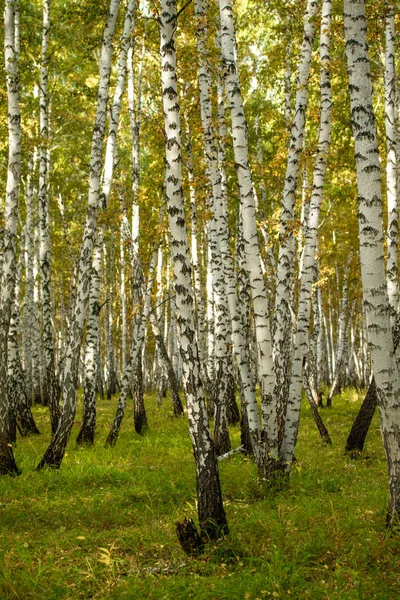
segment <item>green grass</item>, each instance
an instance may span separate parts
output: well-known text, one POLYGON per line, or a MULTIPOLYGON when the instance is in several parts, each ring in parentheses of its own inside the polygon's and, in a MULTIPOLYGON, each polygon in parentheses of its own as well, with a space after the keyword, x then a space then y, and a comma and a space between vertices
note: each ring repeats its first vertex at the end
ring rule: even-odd
MULTIPOLYGON (((296 455, 298 462, 293 471, 290 488, 263 498, 257 485, 255 467, 249 459, 237 454, 220 464, 221 481, 231 535, 209 546, 200 558, 187 558, 176 538, 174 523, 185 516, 197 519, 194 468, 186 419, 173 419, 171 404, 167 401, 159 409, 153 396, 146 398, 150 429, 143 438, 134 433, 130 406, 116 448, 107 450, 103 446, 117 401, 99 401, 97 444, 91 449, 76 449, 74 441, 80 427, 77 420, 65 459, 59 471, 34 472, 49 439, 46 409, 35 408, 35 416, 42 432, 42 436, 17 440, 16 457, 23 474, 18 478, 0 477, 0 599, 49 600, 84 598, 115 599, 205 599, 232 600, 273 598, 350 599, 399 599, 400 551, 399 537, 385 532, 385 515, 388 498, 386 467, 377 417, 368 436, 365 452, 357 462, 343 455, 344 442, 360 402, 352 391, 334 399, 334 409, 321 411, 333 441, 333 447, 322 446, 308 408, 304 407, 296 455)), ((232 431, 232 445, 239 445, 239 431, 235 427, 232 431)))

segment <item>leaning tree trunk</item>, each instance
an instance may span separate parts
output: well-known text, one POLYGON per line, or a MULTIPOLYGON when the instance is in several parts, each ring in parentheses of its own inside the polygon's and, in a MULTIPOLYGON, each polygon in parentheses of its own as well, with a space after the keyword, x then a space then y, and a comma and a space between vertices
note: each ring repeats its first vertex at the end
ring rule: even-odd
POLYGON ((39 123, 41 144, 39 152, 39 191, 38 196, 39 218, 39 245, 43 335, 43 402, 49 407, 52 435, 56 431, 60 415, 58 386, 56 378, 52 316, 51 271, 50 225, 49 206, 49 109, 48 86, 48 60, 50 33, 50 14, 51 0, 43 0, 43 21, 40 76, 39 93, 39 123))
POLYGON ((18 201, 20 180, 21 142, 19 98, 19 85, 18 56, 16 41, 15 18, 18 5, 17 0, 6 0, 4 11, 4 45, 8 106, 8 139, 9 143, 4 222, 4 230, 0 231, 0 238, 2 261, 0 272, 1 279, 0 298, 0 474, 15 474, 19 473, 13 454, 9 428, 10 412, 7 390, 8 344, 8 337, 13 303, 17 261, 16 256, 17 245, 18 201))
POLYGON ((194 299, 191 278, 191 266, 189 245, 185 220, 181 170, 181 155, 180 124, 176 69, 176 56, 174 36, 177 16, 175 0, 162 0, 162 7, 160 19, 161 41, 160 45, 164 120, 166 143, 166 191, 167 205, 172 241, 172 258, 174 265, 177 318, 184 387, 187 404, 189 428, 195 458, 197 487, 198 515, 201 530, 208 538, 215 539, 228 530, 227 522, 222 500, 217 460, 210 433, 204 395, 200 375, 200 367, 194 316, 194 299))
POLYGON ((387 526, 399 521, 400 514, 400 413, 398 401, 400 390, 400 376, 396 362, 391 331, 390 312, 386 281, 383 246, 382 201, 379 154, 376 136, 376 126, 372 103, 372 89, 370 67, 366 37, 366 25, 364 0, 344 0, 344 22, 351 108, 351 117, 355 147, 358 189, 360 253, 363 295, 367 325, 369 348, 377 389, 382 435, 388 463, 390 500, 387 518, 387 526))
POLYGON ((111 0, 110 7, 103 36, 100 64, 100 77, 96 117, 91 150, 89 188, 87 212, 80 255, 75 307, 71 324, 69 342, 65 359, 62 383, 62 408, 58 427, 48 447, 37 468, 39 470, 46 466, 59 468, 61 464, 74 421, 76 410, 76 395, 80 352, 84 331, 89 297, 92 254, 97 226, 97 219, 99 208, 103 140, 105 128, 111 65, 112 44, 115 25, 119 8, 119 0, 111 0))
MULTIPOLYGON (((309 87, 308 83, 310 71, 312 50, 315 32, 315 21, 319 5, 319 0, 308 0, 304 21, 304 29, 297 83, 296 96, 283 194, 280 222, 279 244, 279 252, 276 276, 276 290, 274 320, 274 365, 276 382, 274 392, 274 397, 277 403, 279 437, 282 441, 285 416, 288 399, 290 379, 290 359, 292 322, 290 308, 290 301, 295 258, 295 238, 293 234, 293 227, 295 215, 295 204, 298 181, 299 161, 303 148, 309 87)), ((302 385, 302 377, 300 373, 297 383, 302 385)))
POLYGON ((363 451, 365 440, 378 402, 375 378, 373 377, 370 384, 362 404, 348 436, 345 448, 346 452, 353 453, 354 456, 363 451))
MULTIPOLYGON (((321 65, 321 76, 320 80, 321 96, 321 106, 318 151, 314 171, 312 193, 310 202, 302 269, 297 320, 297 326, 295 346, 295 354, 292 364, 290 383, 281 448, 280 447, 281 458, 289 470, 293 459, 298 430, 302 389, 303 385, 303 368, 309 347, 309 337, 311 306, 312 285, 316 268, 316 252, 318 237, 318 224, 327 164, 327 159, 330 145, 331 125, 332 99, 330 81, 330 25, 332 6, 331 0, 324 0, 322 10, 320 51, 321 65)), ((316 412, 316 405, 310 404, 315 418, 318 419, 316 412)), ((317 424, 321 432, 319 419, 317 424)), ((283 403, 280 408, 285 408, 283 403)))
POLYGON ((179 395, 179 387, 173 365, 168 353, 164 338, 160 329, 159 323, 153 308, 150 309, 150 321, 155 339, 156 341, 161 360, 164 362, 168 377, 169 385, 171 393, 173 407, 175 416, 179 416, 183 414, 184 410, 179 395))
MULTIPOLYGON (((246 260, 252 296, 257 344, 258 373, 261 384, 261 410, 264 447, 258 446, 257 451, 259 451, 258 466, 264 470, 263 478, 268 479, 278 465, 278 447, 276 402, 273 393, 275 382, 268 305, 261 264, 256 223, 254 190, 248 156, 247 123, 245 117, 237 64, 235 53, 235 35, 231 2, 227 0, 219 0, 219 8, 221 24, 220 38, 224 77, 232 123, 232 136, 235 161, 239 187, 246 260)), ((233 337, 235 332, 231 323, 233 337)), ((249 413, 249 425, 252 427, 249 413)), ((246 382, 242 376, 242 383, 246 382)))

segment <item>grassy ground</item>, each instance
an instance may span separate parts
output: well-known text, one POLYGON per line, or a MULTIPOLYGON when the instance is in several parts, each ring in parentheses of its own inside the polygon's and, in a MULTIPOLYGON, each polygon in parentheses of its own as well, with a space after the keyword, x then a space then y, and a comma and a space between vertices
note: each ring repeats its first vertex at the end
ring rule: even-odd
MULTIPOLYGON (((333 440, 333 447, 322 447, 308 408, 304 407, 296 456, 298 461, 289 489, 266 498, 261 497, 252 462, 239 454, 220 463, 222 487, 231 533, 227 538, 209 546, 202 558, 187 558, 177 542, 174 523, 185 516, 196 517, 194 468, 186 420, 173 418, 170 402, 158 408, 153 397, 147 397, 150 431, 141 438, 133 432, 131 414, 126 416, 117 446, 113 449, 104 449, 103 445, 115 408, 115 400, 99 402, 98 440, 94 449, 75 449, 74 441, 80 425, 76 423, 71 442, 60 471, 37 472, 33 470, 48 442, 47 413, 42 407, 34 410, 42 436, 17 441, 16 458, 23 472, 19 478, 0 478, 0 599, 47 600, 84 598, 115 599, 261 599, 265 598, 356 599, 399 599, 400 551, 399 537, 387 534, 384 527, 387 492, 386 466, 376 417, 368 437, 364 456, 355 461, 343 455, 344 443, 359 403, 355 394, 349 392, 335 399, 333 409, 322 413, 333 440)), ((232 429, 232 445, 239 445, 239 430, 232 429)))

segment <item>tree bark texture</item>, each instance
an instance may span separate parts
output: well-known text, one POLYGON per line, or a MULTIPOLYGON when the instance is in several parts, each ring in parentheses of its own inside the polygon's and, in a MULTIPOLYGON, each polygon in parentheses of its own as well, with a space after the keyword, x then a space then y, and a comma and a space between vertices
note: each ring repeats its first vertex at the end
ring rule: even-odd
POLYGON ((19 207, 18 201, 20 181, 21 153, 21 141, 19 95, 18 46, 16 49, 16 37, 15 18, 18 5, 17 0, 6 0, 4 10, 4 49, 8 107, 8 161, 5 204, 4 225, 4 230, 0 231, 0 239, 2 259, 1 271, 0 308, 0 474, 18 474, 19 471, 14 458, 10 437, 10 409, 7 391, 8 348, 8 337, 14 296, 17 262, 16 256, 17 246, 17 230, 19 207))
POLYGON ((61 464, 74 421, 76 410, 76 393, 78 381, 78 374, 80 350, 84 332, 89 297, 92 256, 97 226, 100 192, 103 142, 105 127, 111 66, 112 45, 114 30, 119 8, 119 0, 111 0, 103 37, 100 64, 100 76, 96 116, 91 149, 89 187, 87 211, 79 262, 76 297, 72 322, 70 327, 69 340, 64 366, 62 381, 62 407, 58 426, 47 449, 38 466, 38 471, 46 466, 59 468, 61 464))
POLYGON ((182 361, 182 372, 188 412, 189 428, 195 458, 199 523, 202 532, 213 540, 229 530, 222 501, 218 467, 213 442, 211 438, 200 373, 200 367, 194 315, 194 299, 192 286, 190 252, 185 220, 181 172, 181 153, 180 124, 176 69, 176 56, 174 36, 176 24, 176 0, 162 0, 162 8, 160 17, 163 109, 166 140, 166 189, 167 207, 172 240, 171 249, 174 266, 176 301, 176 316, 179 334, 179 344, 182 361))
POLYGON ((376 135, 376 126, 372 103, 372 89, 369 59, 366 37, 365 5, 363 0, 344 0, 344 24, 348 67, 352 125, 354 138, 358 188, 360 252, 364 307, 366 316, 369 347, 377 389, 382 435, 388 463, 390 501, 387 518, 388 526, 399 520, 400 508, 400 414, 398 402, 400 391, 400 379, 393 346, 390 318, 390 308, 387 290, 383 248, 382 203, 379 156, 376 135))

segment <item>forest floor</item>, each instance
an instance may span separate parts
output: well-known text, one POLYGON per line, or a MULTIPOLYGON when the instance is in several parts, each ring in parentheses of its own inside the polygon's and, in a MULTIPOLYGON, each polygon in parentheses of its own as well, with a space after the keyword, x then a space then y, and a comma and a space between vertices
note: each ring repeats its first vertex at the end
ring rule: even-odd
MULTIPOLYGON (((142 437, 133 433, 132 406, 128 411, 115 449, 104 449, 104 443, 116 406, 116 399, 98 401, 98 437, 94 448, 75 448, 75 438, 79 429, 80 409, 68 450, 60 471, 33 471, 49 441, 47 410, 38 406, 33 411, 43 435, 18 440, 15 455, 22 472, 19 478, 0 478, 0 599, 42 600, 103 599, 151 599, 252 600, 268 598, 289 599, 398 599, 400 595, 400 534, 390 535, 385 529, 385 513, 388 500, 386 464, 376 414, 363 453, 357 461, 344 455, 344 443, 361 400, 353 390, 334 398, 334 408, 321 411, 333 441, 332 447, 322 446, 308 407, 304 406, 296 455, 298 462, 293 471, 290 488, 264 497, 258 485, 255 467, 250 459, 238 453, 220 463, 221 480, 230 533, 225 539, 207 545, 205 553, 197 558, 188 558, 182 551, 175 533, 175 522, 186 517, 196 518, 196 500, 194 466, 186 419, 172 417, 171 402, 165 401, 160 409, 153 396, 145 396, 150 430, 142 437)), ((240 431, 232 427, 232 447, 240 445, 240 431)))

